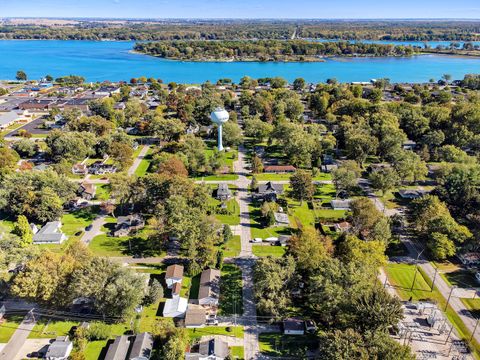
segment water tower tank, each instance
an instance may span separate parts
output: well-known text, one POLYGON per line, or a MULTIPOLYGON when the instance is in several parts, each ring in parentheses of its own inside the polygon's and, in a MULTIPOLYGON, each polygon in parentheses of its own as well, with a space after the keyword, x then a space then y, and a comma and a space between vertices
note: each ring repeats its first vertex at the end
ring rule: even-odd
POLYGON ((218 150, 221 151, 225 148, 223 148, 222 133, 222 125, 228 121, 229 119, 229 114, 225 109, 221 108, 216 108, 211 114, 211 121, 216 124, 218 125, 218 150))

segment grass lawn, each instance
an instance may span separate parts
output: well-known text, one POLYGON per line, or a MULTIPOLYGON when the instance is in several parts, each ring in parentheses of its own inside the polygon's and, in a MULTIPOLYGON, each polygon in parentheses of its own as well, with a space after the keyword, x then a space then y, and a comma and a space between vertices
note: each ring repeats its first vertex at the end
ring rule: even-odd
POLYGON ((151 332, 154 330, 155 324, 157 317, 157 313, 159 309, 160 301, 157 302, 149 306, 144 307, 141 316, 139 323, 139 331, 142 332, 151 332))
POLYGON ((441 273, 442 278, 451 286, 455 285, 456 286, 462 288, 469 288, 476 287, 480 286, 474 275, 471 271, 467 270, 458 270, 456 271, 444 273, 441 273))
POLYGON ((104 201, 110 199, 110 196, 111 188, 110 184, 99 184, 97 185, 96 186, 96 194, 95 199, 104 201))
POLYGON ((252 245, 252 251, 255 256, 262 257, 270 256, 275 257, 281 257, 285 254, 286 250, 286 247, 281 246, 259 245, 252 245))
POLYGON ((242 326, 233 326, 229 327, 232 331, 228 332, 226 327, 210 326, 210 327, 187 329, 188 335, 191 340, 199 340, 202 336, 225 335, 244 339, 244 330, 242 326))
POLYGON ((230 349, 231 356, 235 359, 244 359, 244 347, 242 346, 231 346, 230 349))
POLYGON ((231 315, 235 314, 239 315, 243 314, 242 287, 242 274, 241 270, 238 266, 231 264, 224 264, 221 271, 221 276, 219 310, 221 315, 231 315))
POLYGON ((218 175, 210 175, 195 177, 194 180, 199 181, 231 181, 239 179, 237 174, 220 174, 218 175))
MULTIPOLYGON (((221 223, 229 225, 238 225, 240 222, 240 207, 237 201, 232 198, 226 202, 228 214, 215 214, 215 218, 217 218, 221 223)), ((220 207, 221 202, 217 200, 212 198, 212 205, 215 206, 215 209, 219 210, 219 205, 220 207)))
POLYGON ((12 125, 11 125, 4 130, 3 129, 0 133, 0 136, 4 136, 17 129, 18 129, 26 124, 24 123, 17 123, 12 125))
POLYGON ((472 299, 474 298, 462 298, 461 300, 466 307, 472 314, 475 318, 479 318, 480 316, 480 298, 476 297, 478 298, 472 299))
POLYGON ((249 204, 249 208, 251 227, 251 234, 252 238, 260 238, 264 239, 270 237, 277 237, 280 235, 286 235, 290 234, 290 228, 285 226, 273 227, 275 226, 269 227, 265 227, 262 223, 262 219, 261 212, 259 208, 249 204))
POLYGON ((0 325, 0 343, 7 343, 22 321, 23 320, 23 316, 15 316, 11 315, 13 316, 6 316, 6 321, 2 322, 0 325))
POLYGON ((260 333, 259 338, 260 352, 264 355, 275 357, 288 357, 303 358, 306 349, 314 350, 318 345, 318 341, 316 335, 305 335, 301 336, 289 335, 285 335, 278 333, 260 333))
POLYGON ((81 234, 79 235, 74 235, 84 231, 85 227, 91 224, 97 215, 98 207, 87 207, 89 208, 80 209, 70 213, 64 214, 61 219, 62 223, 62 231, 71 239, 76 238, 80 238, 81 234))
POLYGON ((241 240, 239 235, 236 235, 222 246, 223 250, 223 253, 224 257, 236 257, 240 254, 241 248, 241 240))
POLYGON ((141 161, 139 165, 135 171, 135 175, 139 177, 145 176, 147 173, 149 169, 150 165, 152 161, 152 150, 150 147, 145 156, 141 161))
POLYGON ((102 353, 102 349, 103 351, 105 347, 105 352, 108 341, 106 340, 102 340, 100 341, 94 341, 88 342, 84 352, 86 360, 97 360, 101 358, 100 356, 102 353))
POLYGON ((54 338, 58 336, 63 336, 68 335, 73 326, 77 326, 81 323, 78 321, 50 321, 46 319, 40 319, 35 325, 32 331, 29 336, 29 338, 54 338))
MULTIPOLYGON (((396 290, 401 299, 407 300, 411 297, 413 301, 430 300, 437 303, 439 308, 443 311, 446 305, 446 300, 435 286, 431 292, 431 281, 426 274, 425 275, 420 267, 419 269, 413 291, 410 291, 414 276, 414 265, 398 264, 389 264, 385 269, 390 283, 396 287, 396 290)), ((471 334, 458 315, 449 305, 445 315, 456 329, 460 338, 469 339, 471 334)), ((471 344, 474 349, 477 359, 480 355, 480 345, 474 339, 471 344)))

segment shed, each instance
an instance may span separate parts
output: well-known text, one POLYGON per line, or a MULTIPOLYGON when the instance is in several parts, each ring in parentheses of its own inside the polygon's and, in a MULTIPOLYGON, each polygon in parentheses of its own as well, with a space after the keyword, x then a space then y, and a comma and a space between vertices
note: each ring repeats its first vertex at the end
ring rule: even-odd
POLYGON ((284 334, 289 335, 304 335, 305 331, 305 324, 303 320, 294 318, 284 319, 283 324, 284 334))

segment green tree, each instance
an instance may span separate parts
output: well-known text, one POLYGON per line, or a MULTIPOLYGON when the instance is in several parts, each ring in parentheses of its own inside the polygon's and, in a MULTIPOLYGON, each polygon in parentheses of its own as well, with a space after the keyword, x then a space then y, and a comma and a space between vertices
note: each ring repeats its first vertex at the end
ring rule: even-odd
POLYGON ((5 147, 0 147, 0 173, 3 173, 11 171, 15 169, 18 161, 20 160, 20 158, 16 151, 4 146, 5 147))
POLYGON ((251 169, 253 174, 255 174, 262 173, 264 168, 262 160, 255 154, 252 159, 252 164, 251 169))
POLYGON ((315 192, 315 187, 313 183, 311 174, 308 172, 303 170, 299 170, 294 174, 290 177, 290 181, 291 193, 292 197, 297 200, 302 204, 304 200, 310 200, 313 196, 315 192))
POLYGON ((372 172, 369 176, 369 179, 371 183, 371 187, 375 190, 381 191, 383 197, 389 191, 394 189, 396 187, 400 180, 395 170, 391 168, 386 167, 372 172))
POLYGON ((304 90, 306 85, 306 81, 302 78, 298 78, 294 80, 293 85, 294 90, 299 91, 300 91, 304 90))
POLYGON ((403 183, 414 183, 419 181, 423 181, 428 173, 428 169, 426 163, 417 154, 412 151, 403 151, 400 155, 394 162, 394 167, 397 172, 399 177, 403 183))
POLYGON ((27 218, 23 215, 19 215, 17 218, 17 221, 14 226, 13 233, 20 237, 21 241, 21 246, 24 247, 28 246, 28 245, 32 244, 33 238, 33 232, 31 228, 27 218))
POLYGON ((27 74, 22 70, 18 70, 16 73, 16 80, 21 81, 26 81, 27 79, 27 74))
POLYGON ((455 244, 447 235, 436 232, 432 232, 429 236, 427 243, 427 247, 432 255, 436 260, 443 261, 450 257, 454 256, 456 252, 455 244))

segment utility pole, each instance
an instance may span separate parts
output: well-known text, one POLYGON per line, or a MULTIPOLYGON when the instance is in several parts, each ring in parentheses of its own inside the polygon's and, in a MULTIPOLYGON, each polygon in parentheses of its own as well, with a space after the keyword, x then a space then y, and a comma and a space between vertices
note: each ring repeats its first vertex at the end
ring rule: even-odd
POLYGON ((418 262, 421 255, 425 249, 424 249, 418 253, 415 263, 415 267, 414 276, 412 284, 410 291, 413 291, 414 286, 416 279, 418 268, 418 262))
POLYGON ((438 271, 438 268, 435 268, 435 272, 432 283, 431 288, 431 292, 433 291, 435 282, 436 280, 437 275, 438 271))
POLYGON ((444 311, 446 311, 448 307, 452 294, 456 287, 455 285, 453 286, 452 287, 450 293, 448 297, 446 305, 444 311))
POLYGON ((473 330, 470 338, 469 341, 470 343, 473 340, 475 332, 479 323, 480 319, 479 317, 476 322, 475 326, 473 330))

